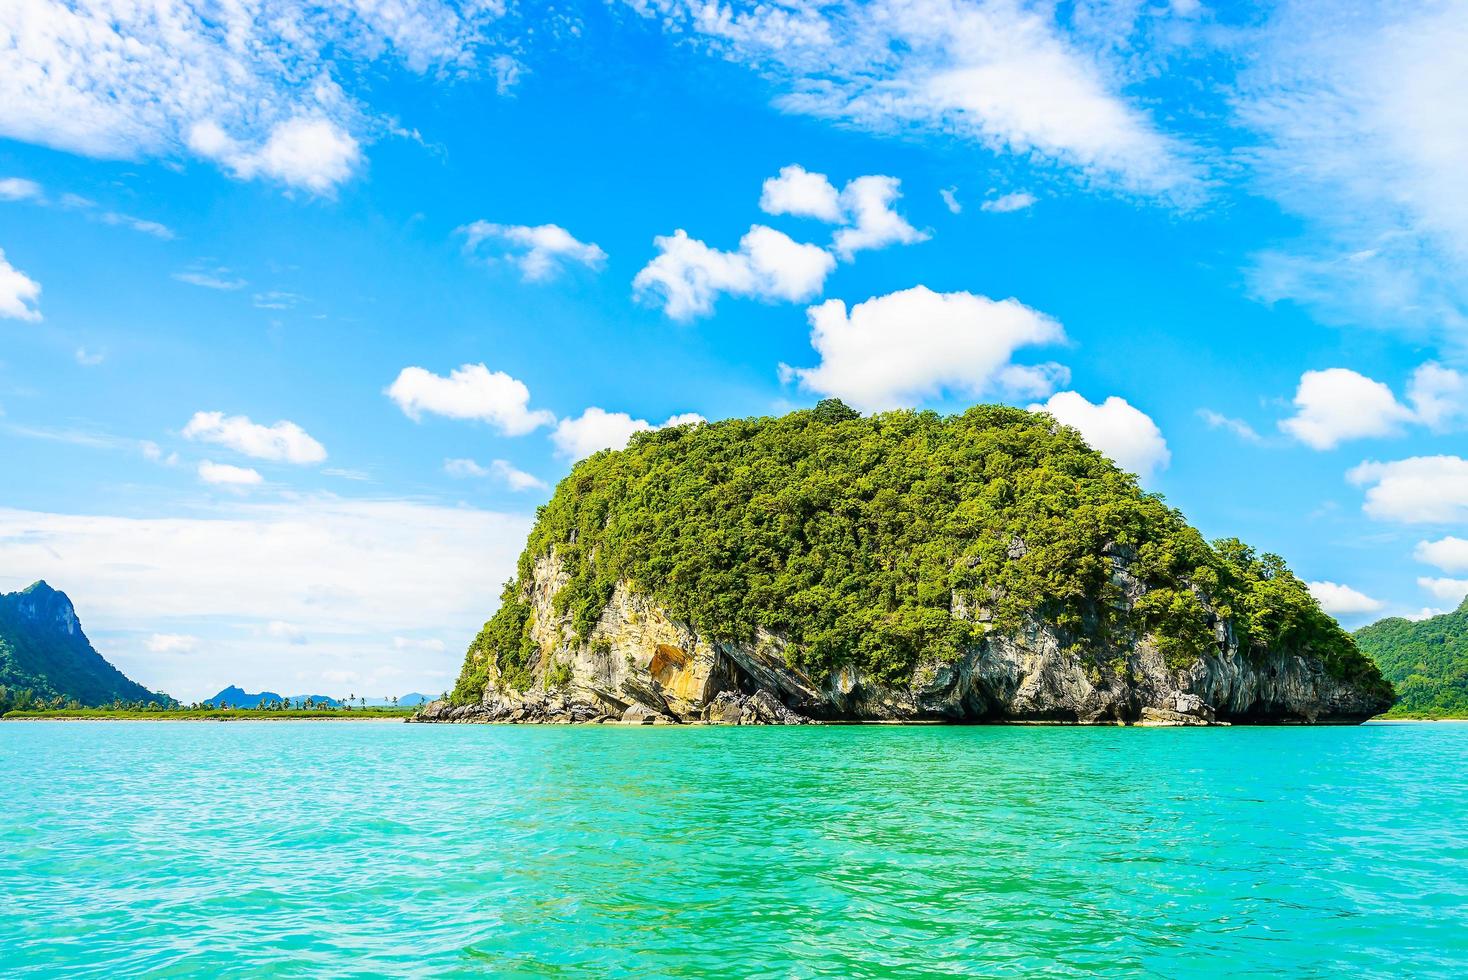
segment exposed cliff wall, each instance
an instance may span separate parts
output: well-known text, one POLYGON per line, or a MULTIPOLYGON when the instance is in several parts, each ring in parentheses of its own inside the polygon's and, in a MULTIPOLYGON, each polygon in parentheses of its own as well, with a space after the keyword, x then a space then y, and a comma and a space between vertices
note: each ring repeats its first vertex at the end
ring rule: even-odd
MULTIPOLYGON (((652 722, 791 723, 806 720, 914 720, 1177 724, 1290 722, 1301 723, 1358 723, 1390 706, 1379 690, 1333 676, 1318 660, 1297 652, 1243 653, 1225 622, 1218 624, 1216 648, 1179 668, 1170 668, 1152 641, 1144 636, 1110 648, 1099 659, 1052 626, 1034 623, 1019 631, 990 631, 953 661, 922 660, 904 684, 883 683, 847 666, 820 682, 787 665, 784 638, 761 630, 753 642, 735 642, 705 635, 672 617, 657 603, 620 582, 586 639, 578 636, 569 613, 557 613, 554 598, 568 578, 562 563, 553 555, 537 559, 522 595, 530 610, 528 631, 536 646, 530 660, 531 682, 522 692, 509 687, 492 669, 480 700, 456 707, 439 701, 425 709, 419 721, 583 722, 618 719, 652 722)), ((1136 599, 1146 592, 1131 584, 1136 599)))

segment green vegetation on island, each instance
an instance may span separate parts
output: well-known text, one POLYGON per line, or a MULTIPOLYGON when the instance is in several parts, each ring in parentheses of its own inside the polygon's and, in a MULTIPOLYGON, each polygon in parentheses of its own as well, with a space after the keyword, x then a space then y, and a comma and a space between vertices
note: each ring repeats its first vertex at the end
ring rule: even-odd
POLYGON ((1385 717, 1410 718, 1468 718, 1468 597, 1457 610, 1418 621, 1395 617, 1382 620, 1358 630, 1354 637, 1361 650, 1370 656, 1396 688, 1397 701, 1385 717))
POLYGON ((0 710, 38 703, 65 705, 99 706, 116 702, 167 705, 174 702, 167 695, 153 692, 126 677, 95 650, 84 633, 69 598, 41 580, 22 591, 0 595, 0 690, 0 710))
POLYGON ((622 579, 655 598, 674 616, 711 635, 748 641, 760 627, 786 635, 791 665, 818 679, 847 663, 878 679, 902 680, 922 655, 952 660, 988 629, 1018 629, 1034 618, 1057 626, 1076 649, 1108 664, 1115 640, 1149 634, 1174 668, 1216 647, 1219 624, 1228 623, 1248 656, 1284 649, 1318 658, 1330 673, 1374 691, 1389 691, 1377 670, 1276 555, 1259 554, 1233 538, 1209 543, 1174 510, 1048 415, 986 404, 947 418, 932 412, 897 411, 863 417, 837 400, 780 417, 736 419, 638 434, 623 451, 603 451, 577 464, 539 515, 519 564, 519 581, 506 584, 500 608, 474 641, 451 699, 459 705, 479 700, 493 665, 506 686, 525 690, 532 682, 531 610, 520 594, 536 560, 554 551, 570 576, 554 602, 585 638, 622 579), (1127 601, 1113 558, 1147 589, 1135 603, 1127 601))

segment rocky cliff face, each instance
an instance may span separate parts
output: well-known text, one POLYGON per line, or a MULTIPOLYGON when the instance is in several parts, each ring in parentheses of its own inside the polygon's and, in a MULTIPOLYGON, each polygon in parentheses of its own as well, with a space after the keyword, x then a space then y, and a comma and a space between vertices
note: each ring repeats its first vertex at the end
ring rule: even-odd
MULTIPOLYGON (((434 701, 416 721, 584 722, 617 720, 650 723, 704 722, 746 724, 798 723, 810 720, 942 720, 960 722, 1136 723, 1162 725, 1237 723, 1357 723, 1388 708, 1390 701, 1379 692, 1333 677, 1316 658, 1283 651, 1241 651, 1226 620, 1217 622, 1215 649, 1181 667, 1170 667, 1148 636, 1112 645, 1105 659, 1082 653, 1055 627, 1034 621, 1016 633, 991 631, 952 662, 921 661, 905 684, 882 683, 847 666, 818 681, 787 665, 784 637, 761 630, 750 643, 700 633, 621 582, 588 636, 577 636, 569 614, 557 614, 553 599, 568 577, 554 553, 535 560, 532 576, 520 586, 531 611, 528 631, 535 648, 531 663, 532 682, 524 693, 511 690, 491 667, 481 701, 460 706, 434 701)), ((1117 557, 1114 575, 1130 603, 1146 592, 1117 557)), ((953 615, 980 622, 985 613, 958 606, 953 615)))

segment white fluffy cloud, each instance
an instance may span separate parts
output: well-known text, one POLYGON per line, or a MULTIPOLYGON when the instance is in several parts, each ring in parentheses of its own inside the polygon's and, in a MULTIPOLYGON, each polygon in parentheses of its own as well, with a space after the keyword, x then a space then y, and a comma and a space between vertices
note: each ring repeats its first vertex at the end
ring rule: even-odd
POLYGON ((1170 463, 1170 453, 1160 429, 1150 417, 1117 396, 1111 396, 1099 404, 1093 404, 1075 391, 1056 392, 1043 404, 1029 405, 1030 411, 1046 411, 1062 423, 1078 430, 1090 446, 1108 456, 1124 469, 1135 473, 1145 479, 1170 463))
POLYGON ((560 226, 551 223, 535 226, 497 224, 481 220, 457 229, 465 238, 465 249, 472 252, 487 241, 498 241, 512 250, 503 257, 518 266, 526 282, 542 282, 553 278, 570 262, 594 269, 601 267, 608 256, 596 243, 583 243, 560 226))
POLYGON ((1422 577, 1417 580, 1418 585, 1439 600, 1454 605, 1462 602, 1468 595, 1468 579, 1438 578, 1422 577))
POLYGON ((1027 209, 1037 202, 1035 195, 1027 192, 1012 192, 991 200, 987 200, 981 205, 981 209, 987 212, 998 213, 1008 213, 1027 209))
POLYGON ((1420 541, 1414 551, 1414 556, 1418 561, 1433 565, 1446 572, 1468 572, 1468 540, 1452 536, 1447 536, 1435 541, 1420 541))
POLYGON ((1323 611, 1334 616, 1350 616, 1378 611, 1384 607, 1385 603, 1362 593, 1351 587, 1327 581, 1306 583, 1309 591, 1319 604, 1323 611))
POLYGON ((837 223, 843 220, 839 193, 825 174, 809 172, 797 164, 782 167, 777 176, 767 179, 763 184, 759 207, 766 213, 774 215, 791 215, 815 218, 830 223, 837 223))
POLYGON ((660 253, 637 274, 632 285, 638 298, 658 300, 669 317, 683 321, 710 314, 718 295, 725 294, 775 301, 799 302, 818 295, 835 264, 831 255, 818 246, 796 242, 787 235, 765 226, 755 225, 741 238, 737 251, 720 251, 690 237, 680 228, 671 236, 658 236, 653 241, 660 253))
POLYGON ((1028 397, 1043 397, 1066 377, 1057 365, 1021 366, 1010 362, 1019 347, 1055 343, 1065 339, 1059 322, 1012 299, 998 301, 966 292, 940 294, 921 286, 870 299, 849 309, 842 300, 831 300, 808 309, 812 344, 821 362, 812 368, 783 369, 809 391, 841 398, 865 412, 913 405, 946 392, 962 396, 977 396, 993 390, 1028 397))
POLYGON ((1366 461, 1351 469, 1346 476, 1355 485, 1366 487, 1364 510, 1372 518, 1403 523, 1454 523, 1468 521, 1468 460, 1453 455, 1423 456, 1389 462, 1366 461))
POLYGON ((1396 434, 1414 417, 1411 411, 1399 403, 1388 386, 1349 369, 1333 368, 1303 373, 1294 401, 1298 413, 1279 423, 1281 430, 1315 449, 1330 449, 1342 442, 1352 439, 1396 434))
POLYGON ((559 455, 574 461, 582 459, 604 449, 622 449, 635 433, 681 425, 696 424, 706 421, 702 416, 692 413, 674 415, 659 425, 654 425, 643 419, 635 419, 626 413, 611 413, 594 406, 587 409, 577 418, 563 419, 557 426, 551 437, 559 455))
POLYGON ((508 436, 523 435, 556 420, 552 412, 529 409, 530 394, 524 383, 500 371, 491 372, 483 363, 462 365, 445 377, 434 374, 421 367, 404 368, 386 392, 405 414, 417 422, 425 412, 455 419, 484 421, 508 436))
POLYGON ((252 468, 241 467, 204 460, 198 464, 197 473, 201 481, 208 484, 232 487, 242 487, 258 485, 264 481, 260 473, 252 468))
POLYGON ((900 196, 900 181, 890 176, 870 175, 851 180, 841 191, 841 203, 849 226, 838 229, 833 238, 833 247, 840 257, 849 261, 857 251, 881 248, 893 244, 909 244, 925 240, 930 236, 912 227, 892 206, 900 196))
POLYGON ((808 172, 798 164, 783 167, 776 177, 767 179, 763 186, 759 207, 767 213, 776 215, 787 214, 811 217, 842 226, 833 235, 832 248, 843 260, 850 261, 857 251, 881 248, 894 244, 908 244, 926 240, 929 236, 911 226, 892 206, 900 196, 900 180, 889 176, 870 175, 852 179, 839 193, 824 174, 808 172))
POLYGON ((11 265, 6 259, 3 249, 0 249, 0 316, 34 322, 40 321, 41 315, 35 305, 38 301, 41 289, 39 284, 11 265))
POLYGON ((318 194, 329 194, 349 178, 360 161, 361 151, 358 141, 340 125, 323 117, 296 117, 279 122, 271 128, 263 143, 257 146, 243 144, 230 136, 212 118, 195 123, 188 133, 187 146, 200 156, 219 162, 240 179, 262 176, 318 194))
POLYGON ((371 693, 399 693, 429 684, 431 693, 451 684, 461 651, 496 606, 500 587, 511 574, 531 523, 529 516, 395 500, 349 500, 326 496, 271 503, 227 502, 198 514, 161 517, 123 517, 0 509, 0 568, 25 575, 0 582, 2 592, 43 577, 68 593, 97 648, 131 676, 186 700, 211 695, 228 683, 305 692, 325 683, 326 672, 348 670, 387 685, 371 693), (198 636, 198 649, 188 657, 151 652, 145 641, 155 633, 198 636), (390 641, 394 634, 442 641, 447 652, 407 656, 390 641), (282 643, 268 629, 276 621, 290 623, 312 638, 309 649, 282 643))
POLYGON ((469 458, 451 458, 444 461, 444 470, 446 474, 459 478, 491 478, 502 483, 510 489, 516 491, 524 491, 532 489, 546 489, 546 484, 531 474, 516 468, 506 460, 495 459, 486 467, 469 458))
POLYGON ((1329 449, 1350 439, 1398 435, 1406 424, 1422 424, 1437 432, 1448 431, 1459 425, 1468 414, 1468 379, 1461 373, 1431 361, 1416 368, 1407 386, 1407 399, 1411 407, 1398 400, 1388 386, 1349 369, 1335 368, 1304 373, 1295 396, 1296 414, 1280 422, 1281 430, 1315 449, 1329 449))
POLYGON ((1122 70, 1067 40, 1049 7, 961 0, 881 0, 792 5, 736 2, 714 5, 695 0, 632 0, 636 9, 659 16, 673 32, 693 32, 727 56, 755 67, 786 86, 778 104, 787 110, 836 119, 881 132, 921 129, 968 138, 989 148, 1052 162, 1078 171, 1086 181, 1147 195, 1187 200, 1200 182, 1190 148, 1162 133, 1145 112, 1120 95, 1122 70))
POLYGON ((223 446, 253 458, 311 465, 327 458, 325 447, 294 422, 281 420, 270 426, 255 423, 245 416, 226 416, 221 412, 196 412, 181 432, 186 438, 223 446))
POLYGON ((379 127, 342 87, 343 68, 391 60, 415 72, 502 73, 491 22, 503 15, 504 6, 491 2, 349 3, 310 4, 300 0, 241 0, 221 6, 169 0, 141 4, 112 0, 78 4, 54 0, 15 0, 0 6, 0 95, 0 135, 92 156, 127 159, 190 152, 217 161, 237 176, 270 178, 317 193, 327 193, 352 174, 361 158, 357 133, 379 127))

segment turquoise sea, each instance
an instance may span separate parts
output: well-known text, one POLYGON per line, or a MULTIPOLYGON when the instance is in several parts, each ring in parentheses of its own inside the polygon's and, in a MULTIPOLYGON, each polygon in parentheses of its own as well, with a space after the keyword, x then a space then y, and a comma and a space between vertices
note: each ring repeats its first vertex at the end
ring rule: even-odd
POLYGON ((670 728, 417 726, 388 723, 5 722, 0 724, 0 976, 163 976, 908 977, 1007 976, 1468 977, 1468 724, 1189 730, 1009 727, 670 728))

